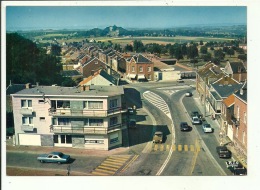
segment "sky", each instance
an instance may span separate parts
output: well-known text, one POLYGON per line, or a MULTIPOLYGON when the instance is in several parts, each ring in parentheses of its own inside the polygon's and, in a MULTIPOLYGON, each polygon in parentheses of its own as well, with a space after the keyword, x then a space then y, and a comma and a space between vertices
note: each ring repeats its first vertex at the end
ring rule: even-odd
POLYGON ((108 26, 115 25, 127 28, 168 28, 181 26, 202 25, 206 25, 237 24, 247 24, 247 10, 246 6, 149 6, 70 6, 72 7, 65 6, 6 6, 6 27, 7 31, 12 30, 44 29, 89 29, 97 27, 102 29, 108 26))

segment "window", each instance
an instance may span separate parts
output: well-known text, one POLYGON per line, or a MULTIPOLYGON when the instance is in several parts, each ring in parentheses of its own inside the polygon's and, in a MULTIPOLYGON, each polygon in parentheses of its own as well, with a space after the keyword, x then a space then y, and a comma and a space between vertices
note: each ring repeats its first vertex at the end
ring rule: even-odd
POLYGON ((89 119, 89 126, 103 126, 103 119, 89 119))
POLYGON ((241 118, 240 117, 240 109, 238 105, 237 107, 237 119, 241 118))
POLYGON ((89 125, 89 119, 84 119, 84 125, 87 126, 89 125))
POLYGON ((237 126, 236 131, 236 136, 238 139, 238 130, 239 130, 237 126))
POLYGON ((246 135, 244 130, 243 132, 243 138, 242 141, 244 145, 245 143, 245 139, 246 135))
MULTIPOLYGON (((58 118, 58 125, 70 125, 71 123, 70 119, 68 118, 58 118)), ((55 123, 54 119, 53 117, 53 120, 55 123)), ((57 119, 56 117, 55 119, 57 119)), ((54 125, 55 125, 55 124, 54 123, 54 125)), ((56 125, 57 125, 57 124, 56 123, 56 125)))
POLYGON ((45 121, 45 117, 40 117, 40 119, 39 117, 40 121, 45 121))
POLYGON ((28 108, 30 107, 31 109, 32 105, 32 100, 21 100, 21 107, 28 108))
POLYGON ((149 73, 150 71, 151 73, 151 67, 149 65, 147 69, 149 73))
POLYGON ((118 117, 114 117, 110 118, 110 126, 116 125, 118 122, 118 117))
POLYGON ((44 100, 38 100, 39 105, 40 104, 44 104, 44 100))
POLYGON ((110 100, 110 108, 117 108, 118 106, 118 99, 112 99, 114 100, 110 100))
POLYGON ((54 135, 53 137, 54 143, 58 143, 58 135, 54 135))
POLYGON ((135 72, 135 66, 132 66, 132 72, 135 72))
POLYGON ((104 144, 104 140, 85 140, 85 144, 104 144))
POLYGON ((88 101, 88 109, 103 109, 103 101, 88 101))
POLYGON ((54 143, 65 144, 72 144, 72 136, 70 135, 54 135, 53 138, 54 143))
POLYGON ((58 100, 57 103, 57 108, 70 108, 70 101, 68 101, 58 100))
POLYGON ((22 117, 22 124, 25 125, 32 125, 33 123, 33 117, 22 117))
POLYGON ((113 133, 115 134, 111 134, 110 137, 110 144, 116 143, 120 141, 119 140, 118 133, 113 133))
POLYGON ((245 111, 244 113, 244 122, 246 125, 247 121, 247 115, 245 111))
POLYGON ((139 68, 139 72, 143 72, 143 66, 140 66, 139 68))

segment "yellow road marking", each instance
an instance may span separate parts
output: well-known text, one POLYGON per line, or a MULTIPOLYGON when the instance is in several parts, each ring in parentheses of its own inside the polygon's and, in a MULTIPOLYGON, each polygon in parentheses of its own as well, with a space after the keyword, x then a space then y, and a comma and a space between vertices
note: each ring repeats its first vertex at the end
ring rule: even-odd
POLYGON ((176 151, 176 145, 172 145, 172 151, 176 151))
POLYGON ((115 172, 114 171, 110 171, 102 169, 96 168, 95 171, 97 171, 110 174, 115 174, 115 172))
POLYGON ((125 161, 120 160, 116 160, 109 158, 105 160, 117 163, 125 163, 125 161))
POLYGON ((178 145, 178 151, 182 151, 182 145, 178 145))
POLYGON ((120 172, 122 172, 126 170, 130 165, 132 163, 139 157, 139 155, 135 155, 127 164, 120 172))
POLYGON ((166 150, 169 151, 170 147, 170 145, 166 145, 166 150))
POLYGON ((190 151, 194 152, 194 145, 190 145, 190 151))
POLYGON ((159 145, 155 144, 154 149, 154 151, 157 151, 158 150, 158 146, 159 145))
POLYGON ((200 146, 198 145, 196 148, 198 153, 200 150, 200 146))
POLYGON ((164 151, 164 145, 160 145, 160 151, 164 151))
POLYGON ((96 175, 106 176, 110 175, 105 173, 94 171, 93 170, 91 174, 94 175, 92 174, 96 175))
POLYGON ((106 160, 105 160, 103 163, 111 164, 121 166, 123 164, 121 163, 114 162, 106 160))
POLYGON ((104 169, 107 170, 116 171, 119 169, 117 168, 108 167, 104 166, 101 165, 96 168, 100 169, 104 169))
POLYGON ((116 165, 116 166, 111 164, 105 163, 100 164, 103 166, 106 166, 111 167, 119 169, 121 166, 122 165, 116 165))
POLYGON ((188 151, 188 145, 184 145, 184 151, 188 151))

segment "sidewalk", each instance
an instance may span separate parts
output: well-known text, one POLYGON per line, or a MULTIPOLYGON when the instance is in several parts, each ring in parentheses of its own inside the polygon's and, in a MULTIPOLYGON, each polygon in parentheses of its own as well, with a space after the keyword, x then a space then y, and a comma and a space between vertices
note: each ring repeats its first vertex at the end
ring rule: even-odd
MULTIPOLYGON (((229 145, 232 141, 226 136, 224 135, 222 143, 227 146, 230 151, 232 152, 232 157, 236 160, 240 162, 243 166, 247 168, 247 159, 243 157, 239 156, 238 152, 236 151, 234 147, 229 145)), ((205 121, 211 125, 214 129, 214 134, 220 145, 221 141, 220 128, 220 126, 217 120, 212 120, 209 115, 205 116, 205 121)), ((193 96, 193 98, 196 103, 198 108, 199 108, 200 112, 204 115, 205 109, 204 111, 204 106, 199 99, 199 97, 197 93, 194 93, 193 96)))

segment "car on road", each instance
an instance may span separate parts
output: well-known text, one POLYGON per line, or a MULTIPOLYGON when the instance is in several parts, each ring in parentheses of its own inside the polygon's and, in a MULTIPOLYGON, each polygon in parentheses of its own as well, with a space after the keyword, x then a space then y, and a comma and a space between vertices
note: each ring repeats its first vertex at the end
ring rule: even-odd
POLYGON ((136 120, 134 119, 130 119, 128 125, 129 128, 136 128, 136 120))
POLYGON ((217 149, 216 150, 219 156, 219 158, 231 158, 232 154, 230 150, 225 146, 219 146, 215 148, 217 149))
POLYGON ((159 131, 158 131, 154 133, 153 139, 153 143, 162 143, 163 139, 163 132, 159 131))
POLYGON ((201 116, 201 114, 197 111, 192 111, 191 113, 191 117, 197 116, 199 119, 201 116))
POLYGON ((134 109, 132 107, 128 107, 128 113, 131 115, 135 114, 134 113, 134 109))
POLYGON ((59 164, 64 163, 68 163, 70 159, 70 155, 63 154, 62 152, 52 152, 48 154, 42 154, 37 157, 37 161, 38 160, 42 163, 48 162, 49 163, 57 163, 59 164))
POLYGON ((189 126, 187 122, 181 122, 180 125, 180 130, 183 131, 189 131, 191 127, 189 126))
POLYGON ((192 95, 192 93, 190 92, 186 92, 185 95, 187 97, 191 97, 192 95))
POLYGON ((210 124, 205 123, 205 124, 202 125, 202 130, 203 128, 204 133, 212 133, 213 131, 213 129, 210 124))
POLYGON ((197 116, 193 116, 195 117, 192 117, 192 124, 194 125, 198 125, 202 124, 202 120, 197 116))

